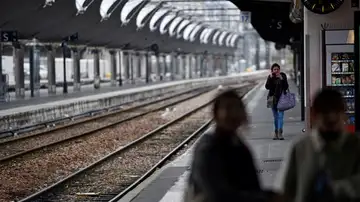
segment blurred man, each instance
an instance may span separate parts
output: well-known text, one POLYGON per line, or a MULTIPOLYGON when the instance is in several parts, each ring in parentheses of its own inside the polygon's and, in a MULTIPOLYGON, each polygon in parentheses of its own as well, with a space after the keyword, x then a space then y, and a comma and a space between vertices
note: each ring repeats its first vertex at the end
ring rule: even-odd
POLYGON ((358 136, 354 134, 350 134, 345 131, 344 124, 347 119, 345 112, 345 104, 341 94, 333 89, 324 89, 317 93, 313 102, 312 109, 313 130, 293 146, 286 167, 284 174, 283 192, 285 201, 304 202, 315 202, 322 201, 326 202, 337 201, 351 201, 360 199, 360 140, 358 136))
MULTIPOLYGON (((272 200, 272 191, 262 191, 251 152, 242 139, 238 137, 238 132, 239 127, 247 125, 248 121, 246 109, 241 97, 233 90, 228 90, 220 93, 214 101, 213 110, 214 120, 216 124, 214 130, 204 134, 195 148, 190 174, 184 195, 183 202, 266 202, 272 200)), ((241 134, 245 131, 239 131, 241 134)))

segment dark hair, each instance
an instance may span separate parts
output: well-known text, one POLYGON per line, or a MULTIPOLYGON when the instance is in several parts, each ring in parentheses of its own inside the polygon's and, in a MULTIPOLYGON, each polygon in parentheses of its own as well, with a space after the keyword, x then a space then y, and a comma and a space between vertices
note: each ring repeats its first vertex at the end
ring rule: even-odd
POLYGON ((216 119, 220 104, 223 100, 230 99, 235 99, 238 101, 238 105, 242 111, 240 113, 243 115, 241 119, 241 124, 247 123, 248 121, 247 115, 246 112, 246 108, 241 96, 233 89, 229 89, 225 91, 224 91, 217 95, 215 99, 214 98, 213 109, 213 115, 216 119))
POLYGON ((345 103, 340 92, 332 88, 326 87, 319 91, 315 96, 313 103, 312 109, 314 113, 327 114, 325 113, 336 112, 344 112, 345 110, 345 103))
POLYGON ((272 72, 274 68, 277 67, 280 69, 280 65, 276 63, 275 63, 271 66, 271 70, 272 72))

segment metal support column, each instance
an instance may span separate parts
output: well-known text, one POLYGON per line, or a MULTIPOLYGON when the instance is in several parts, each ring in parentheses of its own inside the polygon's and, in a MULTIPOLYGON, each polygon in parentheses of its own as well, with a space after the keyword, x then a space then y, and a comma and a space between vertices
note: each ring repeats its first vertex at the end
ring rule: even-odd
POLYGON ((260 70, 260 38, 256 36, 255 42, 256 44, 256 49, 255 58, 256 70, 260 70))
POLYGON ((305 57, 305 48, 304 44, 305 42, 304 31, 302 27, 301 41, 300 56, 300 92, 301 110, 301 120, 304 121, 305 119, 305 81, 305 61, 304 63, 305 57))
POLYGON ((109 51, 110 55, 110 62, 111 78, 111 86, 116 86, 117 84, 117 67, 116 63, 117 65, 116 56, 116 51, 112 50, 109 51))
POLYGON ((34 79, 35 75, 34 68, 34 48, 35 47, 31 46, 29 48, 29 62, 30 78, 30 89, 31 97, 32 97, 36 96, 34 94, 34 81, 35 83, 34 79))
POLYGON ((182 63, 181 68, 181 77, 182 79, 186 79, 186 55, 182 54, 184 55, 181 55, 181 59, 182 63))
POLYGON ((175 53, 171 53, 170 67, 169 69, 170 75, 170 79, 171 81, 175 79, 176 63, 176 55, 175 53))
POLYGON ((100 57, 99 50, 94 50, 92 51, 93 55, 94 72, 94 88, 96 89, 100 88, 100 57))
POLYGON ((128 62, 129 66, 130 78, 130 82, 131 84, 135 84, 134 75, 135 71, 134 73, 134 59, 133 61, 134 53, 132 52, 128 52, 128 62))
POLYGON ((73 66, 73 90, 76 92, 80 91, 81 87, 81 81, 80 64, 80 51, 76 48, 72 48, 72 54, 73 66))
POLYGON ((122 86, 123 83, 122 78, 122 72, 123 62, 122 55, 122 51, 120 51, 122 50, 118 51, 119 59, 118 63, 119 61, 119 86, 122 86))
POLYGON ((51 94, 56 94, 56 78, 55 61, 55 52, 51 46, 47 46, 47 61, 48 79, 48 93, 51 94))
POLYGON ((178 54, 175 54, 174 57, 174 78, 177 79, 178 79, 180 72, 180 58, 178 54))
POLYGON ((226 53, 224 56, 224 75, 228 75, 228 56, 226 53))
POLYGON ((157 81, 158 81, 162 79, 161 73, 162 74, 160 62, 159 57, 159 55, 155 55, 155 63, 156 75, 157 81))
POLYGON ((199 65, 199 76, 200 78, 204 77, 205 74, 204 73, 205 64, 204 66, 205 59, 205 56, 201 54, 198 55, 199 65))
POLYGON ((24 77, 25 79, 24 70, 24 49, 21 45, 19 48, 15 48, 14 46, 14 60, 15 66, 14 70, 15 76, 15 88, 16 98, 24 98, 25 96, 25 82, 24 77))
POLYGON ((189 54, 187 57, 187 62, 188 60, 187 64, 188 62, 187 69, 186 67, 188 74, 188 78, 191 79, 192 79, 192 73, 193 69, 192 64, 192 54, 189 54))
POLYGON ((146 83, 150 83, 150 68, 151 68, 149 59, 149 55, 150 53, 148 52, 144 54, 145 58, 145 64, 144 62, 145 66, 145 79, 146 83))
POLYGON ((271 65, 270 62, 271 64, 270 51, 270 42, 266 41, 265 44, 265 57, 266 65, 265 69, 270 69, 271 65))
POLYGON ((194 66, 195 77, 198 78, 200 77, 201 65, 200 63, 202 62, 199 60, 199 55, 201 54, 195 54, 194 59, 195 57, 195 68, 194 66))
POLYGON ((135 57, 137 66, 135 67, 137 67, 136 70, 136 75, 137 79, 141 80, 139 79, 141 79, 142 71, 142 60, 141 56, 139 52, 137 52, 135 57))
POLYGON ((127 83, 130 78, 130 68, 129 59, 129 55, 128 51, 124 51, 123 53, 124 67, 124 77, 126 81, 127 83))
POLYGON ((164 79, 167 80, 167 73, 169 72, 168 69, 167 61, 166 58, 167 60, 167 55, 165 54, 162 55, 163 61, 163 71, 164 79))

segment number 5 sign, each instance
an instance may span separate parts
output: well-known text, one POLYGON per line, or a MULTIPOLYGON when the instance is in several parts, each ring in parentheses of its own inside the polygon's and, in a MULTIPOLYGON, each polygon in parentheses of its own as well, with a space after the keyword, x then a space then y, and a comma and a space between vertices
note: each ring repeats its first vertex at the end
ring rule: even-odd
POLYGON ((241 11, 240 14, 240 21, 243 23, 251 23, 251 12, 247 12, 241 11))

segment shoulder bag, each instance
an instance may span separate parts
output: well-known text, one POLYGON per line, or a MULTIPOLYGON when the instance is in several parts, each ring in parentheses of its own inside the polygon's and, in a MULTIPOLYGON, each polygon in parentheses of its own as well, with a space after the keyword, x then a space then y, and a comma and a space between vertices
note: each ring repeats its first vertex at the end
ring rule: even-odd
POLYGON ((277 105, 277 109, 281 111, 285 111, 294 108, 296 104, 296 97, 294 93, 292 93, 288 90, 284 92, 283 91, 280 97, 277 105))

